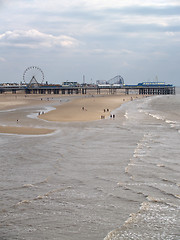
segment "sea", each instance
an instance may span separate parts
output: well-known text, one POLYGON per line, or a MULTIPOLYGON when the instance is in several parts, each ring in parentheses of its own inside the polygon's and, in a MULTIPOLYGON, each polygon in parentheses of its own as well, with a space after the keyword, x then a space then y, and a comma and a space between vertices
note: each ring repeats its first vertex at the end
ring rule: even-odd
POLYGON ((39 111, 45 111, 54 107, 49 103, 40 109, 36 106, 9 110, 0 112, 0 125, 13 125, 12 119, 15 114, 21 115, 24 124, 36 127, 47 127, 57 129, 54 133, 43 135, 28 135, 0 134, 0 240, 42 240, 151 240, 180 240, 180 89, 176 87, 176 95, 162 95, 146 97, 125 103, 111 113, 115 114, 115 119, 105 119, 89 122, 60 123, 41 120, 36 117, 39 111))

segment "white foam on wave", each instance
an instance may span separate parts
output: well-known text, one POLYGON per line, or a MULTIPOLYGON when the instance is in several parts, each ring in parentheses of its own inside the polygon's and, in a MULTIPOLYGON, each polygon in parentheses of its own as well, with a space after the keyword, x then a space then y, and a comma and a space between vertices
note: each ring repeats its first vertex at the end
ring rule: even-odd
POLYGON ((26 204, 32 203, 31 202, 31 201, 27 199, 25 199, 23 200, 18 202, 17 205, 26 204))
POLYGON ((104 240, 112 240, 133 239, 170 239, 168 240, 179 239, 178 231, 179 227, 178 223, 179 211, 176 207, 165 205, 161 199, 150 198, 151 202, 145 202, 141 203, 139 211, 130 214, 128 219, 124 222, 123 226, 120 227, 108 233, 104 240))
POLYGON ((158 120, 163 120, 164 122, 165 118, 165 117, 158 114, 154 114, 148 113, 148 115, 158 120))
POLYGON ((176 121, 167 119, 166 117, 159 114, 147 112, 143 111, 145 114, 158 120, 162 121, 170 126, 170 128, 174 128, 178 130, 178 133, 180 133, 179 127, 180 129, 180 123, 176 121))
POLYGON ((146 112, 142 109, 138 109, 138 112, 143 113, 144 113, 146 112))
POLYGON ((178 122, 170 120, 165 120, 166 123, 175 124, 178 122))
POLYGON ((125 118, 128 119, 129 119, 127 110, 124 115, 125 118))

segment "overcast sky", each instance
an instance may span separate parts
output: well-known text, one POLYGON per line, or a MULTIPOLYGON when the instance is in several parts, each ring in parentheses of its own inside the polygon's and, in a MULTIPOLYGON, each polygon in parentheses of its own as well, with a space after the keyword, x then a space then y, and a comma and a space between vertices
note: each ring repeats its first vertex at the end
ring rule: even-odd
POLYGON ((19 82, 23 80, 23 72, 30 66, 34 65, 39 67, 43 70, 45 77, 45 81, 52 83, 61 83, 65 80, 83 82, 83 75, 85 75, 85 81, 89 83, 99 80, 108 80, 117 75, 121 75, 124 79, 126 84, 134 84, 144 81, 155 81, 157 75, 158 81, 163 81, 176 85, 180 85, 180 0, 0 0, 0 82, 19 82))

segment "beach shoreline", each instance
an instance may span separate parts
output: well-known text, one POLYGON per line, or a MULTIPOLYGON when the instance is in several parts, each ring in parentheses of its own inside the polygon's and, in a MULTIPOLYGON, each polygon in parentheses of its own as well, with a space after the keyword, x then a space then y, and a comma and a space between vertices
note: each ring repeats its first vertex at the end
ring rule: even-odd
MULTIPOLYGON (((86 122, 93 121, 110 118, 111 116, 111 112, 121 106, 122 104, 132 100, 141 98, 144 96, 136 95, 97 95, 83 96, 85 95, 77 96, 69 96, 40 95, 27 95, 21 94, 15 95, 11 94, 5 95, 0 95, 0 111, 5 111, 13 109, 17 109, 36 106, 39 107, 51 105, 53 103, 55 103, 55 110, 52 110, 46 113, 39 113, 38 119, 45 120, 51 124, 53 122, 86 122), (62 102, 61 99, 66 99, 66 102, 62 102)), ((0 133, 16 134, 20 134, 35 135, 52 133, 55 129, 42 128, 40 127, 36 128, 27 126, 20 125, 16 126, 11 126, 8 122, 8 118, 6 126, 0 125, 0 133)), ((116 117, 113 114, 112 117, 116 117)), ((17 124, 18 122, 18 116, 17 118, 17 124)))

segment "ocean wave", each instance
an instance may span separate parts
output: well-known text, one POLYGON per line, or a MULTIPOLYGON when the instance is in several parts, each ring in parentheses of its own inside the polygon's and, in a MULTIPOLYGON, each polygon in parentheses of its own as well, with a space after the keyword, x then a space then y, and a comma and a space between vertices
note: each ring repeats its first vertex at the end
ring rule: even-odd
POLYGON ((26 199, 20 201, 16 204, 18 205, 27 204, 31 203, 31 201, 26 199))
POLYGON ((144 110, 145 111, 140 111, 143 112, 147 115, 156 119, 164 122, 170 126, 172 128, 176 128, 178 131, 180 127, 180 123, 177 121, 168 119, 165 115, 161 115, 160 113, 151 113, 144 110))
POLYGON ((106 240, 126 240, 133 239, 137 240, 142 239, 160 239, 177 240, 179 239, 178 235, 178 230, 179 226, 178 224, 179 210, 175 207, 168 206, 163 204, 162 202, 157 199, 157 201, 148 202, 144 202, 141 204, 138 212, 130 214, 128 219, 124 222, 123 226, 112 231, 103 239, 106 240))

